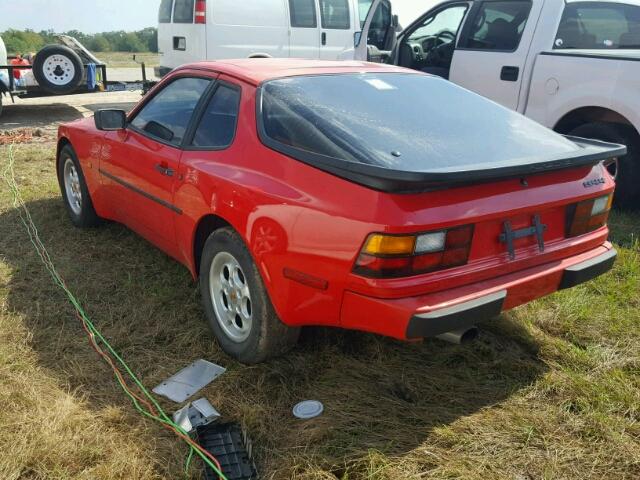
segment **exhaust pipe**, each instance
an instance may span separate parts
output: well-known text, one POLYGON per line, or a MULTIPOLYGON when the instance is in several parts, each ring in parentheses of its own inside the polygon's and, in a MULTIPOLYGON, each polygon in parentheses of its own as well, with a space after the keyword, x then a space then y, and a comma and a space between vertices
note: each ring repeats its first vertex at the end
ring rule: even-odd
POLYGON ((451 343, 458 345, 468 343, 474 340, 478 337, 479 331, 477 327, 473 326, 473 327, 466 328, 449 332, 437 336, 435 337, 439 339, 451 343))

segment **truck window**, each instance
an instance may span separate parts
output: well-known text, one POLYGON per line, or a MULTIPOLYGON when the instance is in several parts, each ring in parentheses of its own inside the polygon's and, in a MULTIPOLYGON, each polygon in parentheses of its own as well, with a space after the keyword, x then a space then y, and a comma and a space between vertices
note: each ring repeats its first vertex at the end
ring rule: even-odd
MULTIPOLYGON (((368 33, 367 44, 375 46, 380 50, 387 49, 388 37, 395 34, 390 27, 392 23, 391 5, 387 2, 381 2, 373 16, 368 33)), ((359 0, 359 12, 360 28, 363 28, 373 2, 372 0, 359 0)))
POLYGON ((514 51, 518 48, 532 5, 531 1, 493 1, 483 3, 472 22, 470 31, 462 43, 461 48, 496 51, 514 51))
POLYGON ((168 85, 146 103, 130 124, 132 128, 152 137, 158 138, 176 146, 181 143, 196 106, 211 81, 199 78, 179 78, 168 85), (159 136, 157 132, 170 132, 170 138, 159 136))
POLYGON ((162 0, 159 10, 159 23, 171 23, 172 12, 173 8, 173 0, 162 0))
POLYGON ((196 147, 212 149, 222 149, 228 147, 232 142, 235 135, 238 115, 240 96, 240 90, 226 85, 220 85, 217 89, 206 110, 195 133, 193 140, 192 145, 196 147))
POLYGON ((194 23, 194 14, 195 0, 175 0, 175 6, 173 20, 174 23, 194 23))
POLYGON ((349 0, 320 0, 321 20, 322 28, 329 29, 349 29, 350 27, 349 0))
POLYGON ((640 48, 640 7, 626 4, 597 2, 568 3, 563 13, 554 44, 554 49, 605 49, 640 48))
POLYGON ((291 22, 291 26, 297 28, 317 28, 317 24, 315 0, 289 0, 291 22))

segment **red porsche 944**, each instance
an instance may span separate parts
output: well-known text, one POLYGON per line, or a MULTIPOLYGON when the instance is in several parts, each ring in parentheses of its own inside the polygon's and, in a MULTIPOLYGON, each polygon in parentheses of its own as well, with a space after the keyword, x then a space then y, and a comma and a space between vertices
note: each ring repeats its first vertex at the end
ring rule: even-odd
POLYGON ((561 136, 528 119, 435 76, 379 64, 271 59, 197 63, 179 68, 163 79, 131 112, 104 109, 91 118, 60 126, 57 161, 58 180, 71 221, 78 227, 93 227, 104 219, 121 222, 188 267, 200 285, 205 312, 216 338, 227 353, 245 363, 261 362, 294 346, 301 326, 329 326, 366 331, 402 339, 420 339, 463 329, 524 303, 597 277, 611 268, 617 254, 608 241, 607 220, 615 184, 601 162, 625 154, 624 146, 561 136))

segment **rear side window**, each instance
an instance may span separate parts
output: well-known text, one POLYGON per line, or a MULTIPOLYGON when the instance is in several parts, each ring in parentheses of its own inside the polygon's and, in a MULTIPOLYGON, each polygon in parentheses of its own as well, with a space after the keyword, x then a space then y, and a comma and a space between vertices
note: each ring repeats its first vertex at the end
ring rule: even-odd
POLYGON ((631 5, 615 3, 585 2, 567 4, 561 20, 554 44, 554 49, 601 49, 640 48, 640 7, 631 5))
POLYGON ((171 23, 172 12, 173 6, 173 0, 162 0, 160 5, 159 12, 159 23, 171 23))
POLYGON ((291 26, 298 28, 317 28, 317 22, 315 0, 289 0, 291 21, 291 26))
POLYGON ((175 0, 175 6, 173 20, 174 23, 194 23, 194 16, 195 0, 175 0))
POLYGON ((172 145, 180 145, 183 139, 197 104, 210 83, 209 80, 194 78, 181 78, 172 82, 151 99, 142 109, 131 122, 131 126, 150 136, 172 145))
POLYGON ((471 29, 462 45, 463 48, 493 51, 515 51, 518 47, 527 22, 532 5, 530 1, 491 1, 483 3, 471 24, 471 29))
POLYGON ((230 146, 235 135, 238 115, 240 96, 240 90, 226 85, 220 85, 215 92, 198 126, 193 139, 192 145, 196 147, 216 149, 220 149, 230 146))
POLYGON ((322 28, 329 29, 349 29, 350 27, 349 0, 320 0, 321 20, 322 28))

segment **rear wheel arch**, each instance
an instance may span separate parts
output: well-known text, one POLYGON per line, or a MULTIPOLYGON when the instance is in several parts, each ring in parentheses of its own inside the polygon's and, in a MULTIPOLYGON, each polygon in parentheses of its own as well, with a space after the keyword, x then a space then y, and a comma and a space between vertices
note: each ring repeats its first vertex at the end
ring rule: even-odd
POLYGON ((604 107, 590 106, 588 107, 582 107, 571 111, 565 114, 556 124, 553 129, 557 132, 563 134, 569 134, 570 132, 583 125, 593 123, 608 123, 612 124, 625 125, 633 128, 637 131, 634 125, 623 115, 611 109, 604 107))
POLYGON ((220 216, 213 214, 209 214, 200 219, 196 227, 193 238, 193 263, 196 276, 197 278, 200 273, 200 265, 205 244, 212 233, 222 228, 233 227, 230 223, 220 216))

